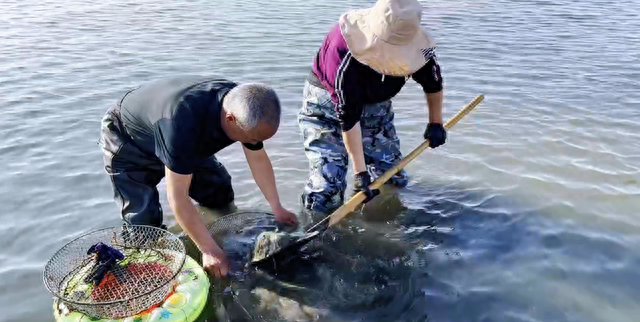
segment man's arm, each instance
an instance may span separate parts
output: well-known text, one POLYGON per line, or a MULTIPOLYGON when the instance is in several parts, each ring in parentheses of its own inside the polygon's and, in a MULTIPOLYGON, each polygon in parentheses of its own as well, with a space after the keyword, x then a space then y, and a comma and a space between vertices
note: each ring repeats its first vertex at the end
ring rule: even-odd
POLYGON ((429 113, 429 123, 437 123, 442 124, 443 86, 443 78, 442 78, 440 66, 437 61, 436 55, 432 51, 432 54, 425 65, 417 71, 411 76, 418 84, 420 84, 426 96, 429 113))
POLYGON ((426 93, 426 97, 429 113, 429 123, 436 123, 443 124, 442 110, 443 102, 443 90, 435 93, 426 93))
POLYGON ((229 268, 222 250, 216 243, 211 236, 202 220, 196 208, 191 201, 188 193, 192 177, 192 175, 183 175, 176 173, 165 167, 167 193, 169 204, 175 215, 177 222, 195 243, 203 255, 203 267, 217 276, 225 276, 229 268))
POLYGON ((276 185, 275 175, 269 158, 264 148, 256 151, 253 151, 243 146, 243 150, 252 173, 253 178, 265 197, 277 219, 284 222, 294 223, 296 222, 295 215, 282 207, 276 185))
POLYGON ((442 105, 443 97, 442 90, 432 93, 427 93, 426 96, 429 112, 429 121, 422 138, 429 141, 429 145, 431 148, 435 148, 445 143, 447 134, 443 125, 442 112, 442 105))
POLYGON ((379 189, 370 190, 369 186, 371 183, 371 178, 367 170, 364 158, 361 127, 358 121, 352 128, 347 131, 343 131, 343 138, 347 151, 353 162, 354 173, 355 173, 354 187, 356 191, 363 191, 367 197, 364 201, 366 203, 380 193, 379 189))
POLYGON ((442 115, 443 103, 443 83, 440 68, 434 53, 427 63, 422 68, 412 75, 412 78, 421 85, 426 96, 429 113, 428 120, 428 124, 423 135, 424 139, 429 139, 431 149, 437 147, 445 143, 446 139, 446 131, 443 126, 443 119, 442 115))
POLYGON ((359 173, 365 171, 367 171, 364 159, 363 145, 362 140, 362 134, 361 129, 360 122, 357 122, 352 128, 347 131, 342 132, 344 143, 347 151, 353 162, 354 173, 359 173))

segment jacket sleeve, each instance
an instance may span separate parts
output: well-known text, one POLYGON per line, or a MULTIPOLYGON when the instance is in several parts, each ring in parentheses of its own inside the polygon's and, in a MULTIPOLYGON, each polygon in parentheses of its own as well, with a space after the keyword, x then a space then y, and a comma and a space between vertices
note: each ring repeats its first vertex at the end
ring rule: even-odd
POLYGON ((357 71, 355 67, 354 59, 348 52, 342 62, 336 74, 335 87, 335 92, 332 98, 334 100, 336 111, 341 127, 342 131, 348 131, 359 122, 362 114, 364 104, 362 103, 357 71))
POLYGON ((412 75, 413 79, 422 86, 424 93, 437 93, 443 89, 443 82, 441 74, 440 67, 437 61, 435 54, 432 54, 431 58, 428 61, 424 66, 412 75))

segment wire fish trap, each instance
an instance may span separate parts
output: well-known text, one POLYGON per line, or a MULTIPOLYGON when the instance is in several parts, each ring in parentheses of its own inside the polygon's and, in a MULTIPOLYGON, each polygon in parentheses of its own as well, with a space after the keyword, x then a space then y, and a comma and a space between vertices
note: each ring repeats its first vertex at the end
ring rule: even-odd
POLYGON ((184 245, 178 237, 165 230, 149 226, 126 226, 107 228, 85 234, 69 242, 55 253, 45 266, 43 276, 45 286, 58 300, 71 309, 99 319, 119 319, 132 316, 154 307, 171 295, 175 286, 175 279, 185 262, 186 255, 184 245))

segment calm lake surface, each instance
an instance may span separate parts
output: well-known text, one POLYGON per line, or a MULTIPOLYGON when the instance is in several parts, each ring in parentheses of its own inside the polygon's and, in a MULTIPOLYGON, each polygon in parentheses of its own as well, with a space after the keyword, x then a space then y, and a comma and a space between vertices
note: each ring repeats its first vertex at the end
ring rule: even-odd
MULTIPOLYGON (((513 0, 481 1, 424 1, 424 24, 439 44, 438 53, 445 82, 445 120, 481 93, 486 99, 449 132, 447 145, 425 153, 406 168, 413 178, 410 186, 396 194, 385 194, 365 215, 349 222, 354 227, 326 245, 353 265, 324 263, 303 270, 311 275, 294 278, 307 289, 285 299, 264 287, 237 297, 239 303, 254 320, 387 321, 639 321, 640 313, 640 1, 513 0)), ((192 73, 220 75, 236 81, 261 81, 274 86, 285 108, 280 131, 265 144, 274 166, 284 206, 300 212, 300 194, 307 178, 307 165, 296 117, 302 98, 302 88, 314 55, 324 36, 345 9, 372 6, 373 1, 198 0, 190 1, 133 1, 25 0, 0 3, 0 321, 53 321, 50 296, 42 282, 43 265, 60 246, 84 232, 121 223, 97 142, 101 117, 130 87, 167 75, 192 73)), ((420 143, 426 122, 426 105, 419 86, 411 81, 395 99, 396 125, 405 154, 420 143)), ((237 207, 243 210, 270 210, 251 176, 238 143, 218 154, 233 177, 237 207)), ((167 224, 175 223, 163 196, 167 224)))

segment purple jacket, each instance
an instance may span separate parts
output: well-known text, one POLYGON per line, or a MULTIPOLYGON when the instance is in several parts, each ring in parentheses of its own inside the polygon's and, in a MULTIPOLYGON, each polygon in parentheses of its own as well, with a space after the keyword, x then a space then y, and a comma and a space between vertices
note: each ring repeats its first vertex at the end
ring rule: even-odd
MULTIPOLYGON (((399 93, 409 77, 401 77, 381 74, 353 58, 341 33, 339 25, 335 25, 328 34, 322 44, 314 60, 312 72, 308 80, 311 84, 323 88, 329 92, 333 101, 343 132, 351 129, 360 119, 365 104, 379 103, 390 99, 399 93)), ((439 66, 434 54, 422 68, 410 76, 421 85, 425 93, 435 93, 442 90, 442 79, 439 66)))

